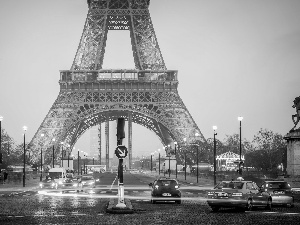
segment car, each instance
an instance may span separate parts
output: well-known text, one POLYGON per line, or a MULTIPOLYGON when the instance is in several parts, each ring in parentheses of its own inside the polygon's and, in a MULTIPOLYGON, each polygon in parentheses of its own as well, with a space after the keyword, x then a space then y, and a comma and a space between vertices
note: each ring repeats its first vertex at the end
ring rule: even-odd
POLYGON ((84 188, 95 188, 96 186, 96 180, 92 177, 94 176, 82 176, 79 180, 79 188, 82 192, 84 188))
POLYGON ((59 186, 60 187, 63 189, 77 189, 78 187, 78 181, 76 179, 70 178, 65 178, 59 186))
POLYGON ((234 207, 240 211, 244 211, 246 210, 250 211, 254 209, 254 207, 263 207, 267 209, 271 210, 272 202, 272 196, 268 193, 260 189, 255 182, 251 181, 245 181, 240 179, 236 181, 230 180, 232 181, 222 181, 211 190, 207 194, 207 204, 211 207, 212 211, 216 212, 221 208, 230 208, 234 207))
POLYGON ((137 169, 130 169, 129 172, 130 170, 130 174, 139 174, 139 170, 137 169))
POLYGON ((39 183, 39 187, 42 189, 57 189, 58 187, 58 186, 57 182, 53 179, 49 177, 47 177, 47 178, 43 180, 39 183))
POLYGON ((151 187, 151 203, 155 204, 158 201, 175 201, 175 203, 180 204, 181 204, 181 192, 179 189, 179 184, 177 180, 175 179, 162 177, 155 180, 153 183, 149 183, 149 187, 151 187))
POLYGON ((272 205, 283 205, 287 207, 294 207, 294 194, 292 190, 291 186, 288 182, 275 180, 276 181, 265 181, 262 183, 261 190, 262 190, 268 193, 272 196, 272 205))

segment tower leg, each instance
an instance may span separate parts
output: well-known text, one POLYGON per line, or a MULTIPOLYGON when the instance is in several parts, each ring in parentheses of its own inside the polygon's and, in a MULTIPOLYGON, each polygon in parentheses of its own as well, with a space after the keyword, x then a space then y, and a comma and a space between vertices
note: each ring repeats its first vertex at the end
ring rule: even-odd
POLYGON ((105 131, 106 147, 106 168, 108 171, 109 167, 109 117, 107 117, 107 119, 105 123, 105 131))

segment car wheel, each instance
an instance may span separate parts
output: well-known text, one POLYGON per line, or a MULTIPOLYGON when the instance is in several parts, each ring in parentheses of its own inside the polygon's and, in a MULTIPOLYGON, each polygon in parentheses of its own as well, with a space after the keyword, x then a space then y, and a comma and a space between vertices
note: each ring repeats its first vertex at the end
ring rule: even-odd
POLYGON ((181 204, 181 200, 176 200, 175 203, 180 204, 181 204))
POLYGON ((245 212, 246 209, 243 207, 236 207, 236 210, 240 212, 245 212))
POLYGON ((253 209, 253 204, 252 199, 248 199, 246 208, 248 211, 252 211, 253 209))
POLYGON ((215 212, 219 211, 220 207, 212 206, 211 208, 213 212, 215 212))
POLYGON ((267 206, 265 207, 266 209, 271 210, 272 208, 272 202, 270 198, 267 200, 267 206))

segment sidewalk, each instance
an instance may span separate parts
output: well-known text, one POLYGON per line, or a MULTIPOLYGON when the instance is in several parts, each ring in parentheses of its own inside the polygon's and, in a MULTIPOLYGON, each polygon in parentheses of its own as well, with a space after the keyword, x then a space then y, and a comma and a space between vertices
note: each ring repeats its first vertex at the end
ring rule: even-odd
POLYGON ((0 182, 0 192, 19 191, 28 191, 33 190, 38 188, 39 186, 40 179, 38 178, 32 179, 34 178, 29 178, 31 179, 26 179, 25 183, 25 187, 23 187, 23 181, 22 181, 18 183, 15 182, 5 183, 0 182))

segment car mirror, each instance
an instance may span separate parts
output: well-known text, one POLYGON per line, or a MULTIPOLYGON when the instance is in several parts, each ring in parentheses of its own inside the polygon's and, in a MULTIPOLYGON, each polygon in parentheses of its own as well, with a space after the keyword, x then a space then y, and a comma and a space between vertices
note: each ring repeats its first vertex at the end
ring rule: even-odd
POLYGON ((154 184, 150 183, 149 182, 149 186, 152 186, 154 184))

